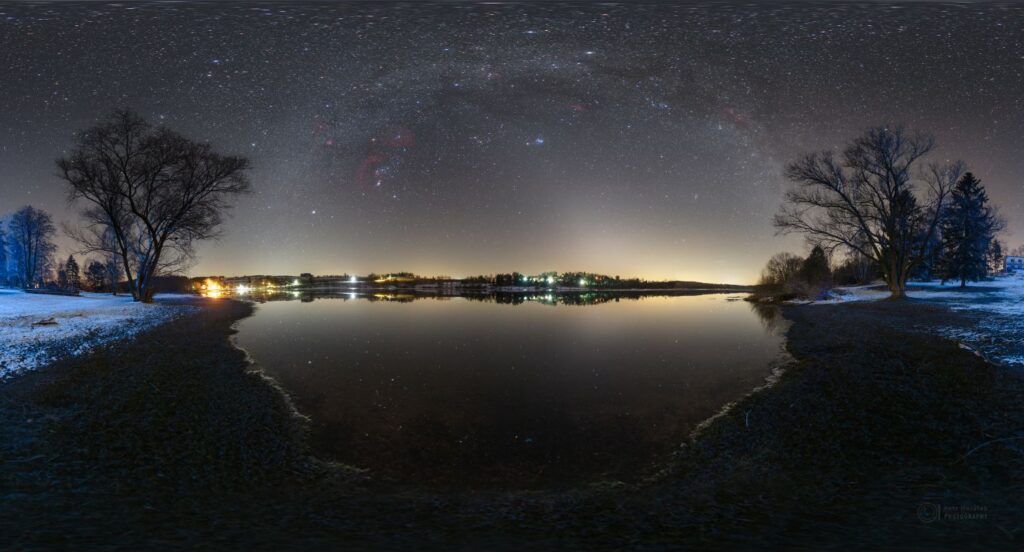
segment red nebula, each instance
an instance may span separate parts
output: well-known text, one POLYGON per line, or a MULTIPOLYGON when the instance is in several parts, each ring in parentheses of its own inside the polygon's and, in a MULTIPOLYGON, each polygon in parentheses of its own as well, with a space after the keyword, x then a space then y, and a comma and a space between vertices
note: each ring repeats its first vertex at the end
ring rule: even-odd
POLYGON ((356 181, 358 185, 367 185, 378 180, 379 176, 378 170, 383 164, 387 163, 415 145, 415 134, 409 129, 405 127, 391 127, 371 138, 367 146, 367 153, 356 171, 356 181))
POLYGON ((738 127, 744 127, 748 125, 749 121, 746 116, 735 109, 731 107, 724 108, 725 115, 729 118, 734 125, 738 127))
POLYGON ((375 176, 376 170, 388 157, 379 153, 369 153, 360 164, 356 174, 356 180, 357 184, 362 185, 368 184, 370 177, 375 176))

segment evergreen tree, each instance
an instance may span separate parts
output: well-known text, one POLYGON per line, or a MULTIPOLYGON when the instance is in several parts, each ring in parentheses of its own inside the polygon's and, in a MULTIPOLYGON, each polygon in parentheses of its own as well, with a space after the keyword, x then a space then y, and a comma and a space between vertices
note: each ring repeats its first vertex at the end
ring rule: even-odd
POLYGON ((94 260, 88 264, 85 273, 85 277, 92 291, 101 291, 105 286, 107 278, 107 270, 103 263, 94 260))
POLYGON ((81 275, 79 266, 73 255, 71 255, 66 262, 64 269, 66 274, 67 284, 66 288, 77 290, 81 288, 81 275))
POLYGON ((815 246, 800 267, 799 276, 809 291, 808 295, 817 295, 822 291, 831 287, 831 281, 832 275, 828 257, 823 248, 819 246, 815 246))
POLYGON ((939 274, 943 282, 950 280, 959 280, 962 288, 966 286, 967 281, 976 281, 987 276, 990 247, 996 232, 1001 229, 1002 223, 988 204, 987 194, 980 182, 973 174, 968 172, 957 183, 952 193, 951 202, 941 224, 942 246, 942 253, 939 264, 939 274))
POLYGON ((920 263, 912 271, 911 278, 919 280, 930 280, 936 276, 939 272, 943 250, 941 235, 937 232, 929 238, 925 245, 925 252, 920 263))
POLYGON ((993 239, 988 252, 988 266, 990 274, 995 274, 1003 272, 1005 267, 1005 256, 1003 252, 1005 250, 1005 246, 997 239, 993 239))

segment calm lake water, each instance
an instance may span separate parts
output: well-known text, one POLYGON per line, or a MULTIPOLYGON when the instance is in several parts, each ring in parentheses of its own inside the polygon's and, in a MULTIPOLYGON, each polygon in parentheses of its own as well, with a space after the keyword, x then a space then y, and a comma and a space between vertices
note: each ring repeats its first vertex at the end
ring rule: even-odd
POLYGON ((782 339, 766 319, 735 293, 611 299, 594 295, 479 298, 426 298, 338 293, 333 295, 281 295, 260 305, 255 315, 241 322, 237 341, 292 397, 298 409, 313 420, 313 448, 322 457, 342 461, 393 478, 424 484, 442 483, 481 486, 558 486, 608 478, 631 480, 650 472, 671 453, 698 423, 763 383, 782 354, 782 339))

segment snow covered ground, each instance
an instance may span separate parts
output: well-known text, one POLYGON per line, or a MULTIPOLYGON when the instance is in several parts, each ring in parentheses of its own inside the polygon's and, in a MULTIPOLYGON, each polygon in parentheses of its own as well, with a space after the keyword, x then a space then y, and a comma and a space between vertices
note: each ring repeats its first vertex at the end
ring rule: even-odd
POLYGON ((157 303, 148 305, 133 302, 130 296, 84 293, 80 297, 28 294, 18 290, 0 289, 0 380, 26 370, 34 369, 60 358, 82 354, 97 346, 129 337, 199 308, 194 306, 161 304, 169 300, 192 296, 161 295, 156 298, 157 303), (52 319, 53 324, 39 324, 52 319))
MULTIPOLYGON (((938 281, 908 283, 908 297, 944 305, 954 310, 965 311, 975 314, 978 321, 974 329, 952 328, 940 328, 943 333, 959 341, 966 347, 1003 364, 1024 366, 1024 275, 1017 274, 997 277, 990 281, 969 282, 967 288, 961 289, 957 281, 943 285, 938 281)), ((818 303, 832 303, 879 300, 889 296, 883 285, 836 288, 830 298, 818 303)))
MULTIPOLYGON (((997 277, 990 281, 969 282, 966 288, 961 289, 958 282, 948 282, 944 285, 938 280, 923 282, 909 282, 907 295, 911 298, 925 300, 950 300, 965 308, 974 308, 996 312, 1024 314, 1024 275, 1009 275, 997 277)), ((890 295, 883 284, 847 287, 838 287, 833 290, 830 298, 816 303, 833 303, 885 299, 890 295)))

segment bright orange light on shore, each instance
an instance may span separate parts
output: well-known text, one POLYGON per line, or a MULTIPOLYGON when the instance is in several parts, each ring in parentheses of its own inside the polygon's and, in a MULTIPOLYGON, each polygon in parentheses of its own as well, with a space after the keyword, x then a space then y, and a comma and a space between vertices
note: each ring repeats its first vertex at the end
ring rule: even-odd
POLYGON ((223 296, 224 288, 218 281, 208 278, 199 285, 199 288, 205 297, 217 299, 223 296))

